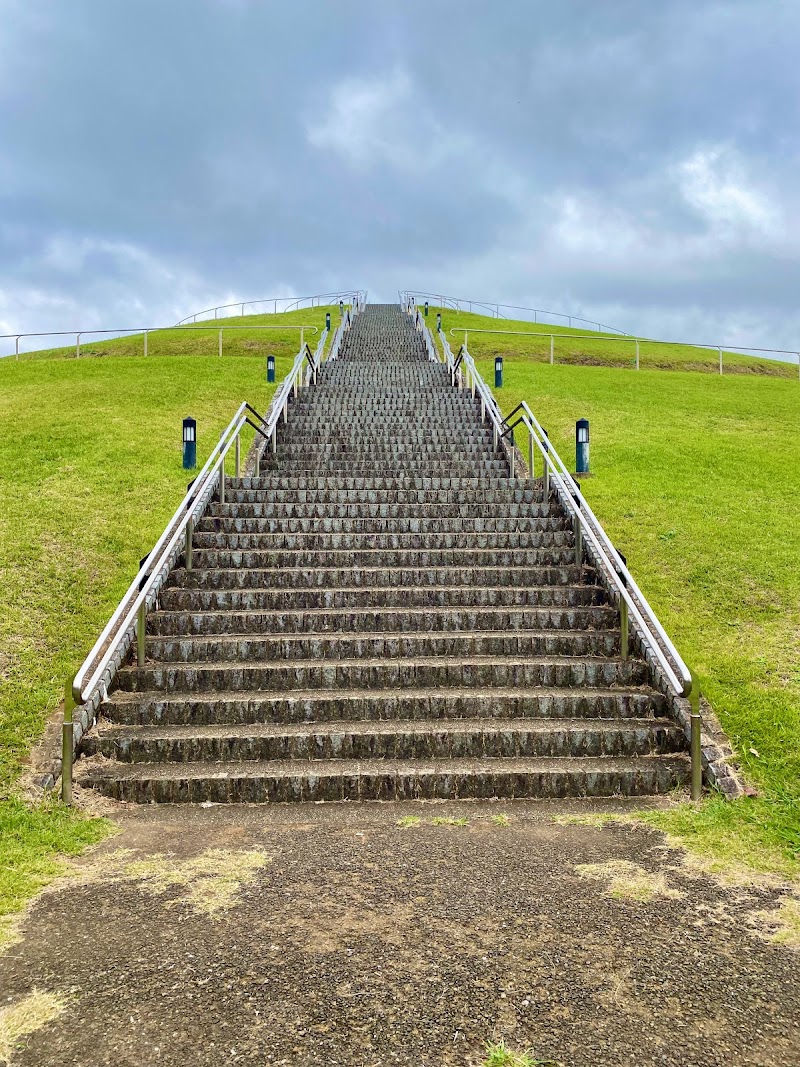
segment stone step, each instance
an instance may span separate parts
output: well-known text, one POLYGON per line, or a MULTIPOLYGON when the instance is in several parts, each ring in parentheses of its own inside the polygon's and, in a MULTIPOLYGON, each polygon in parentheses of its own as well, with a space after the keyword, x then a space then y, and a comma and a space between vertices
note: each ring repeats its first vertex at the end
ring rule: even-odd
POLYGON ((194 548, 193 564, 198 570, 209 569, 244 568, 249 570, 290 569, 295 571, 356 569, 360 571, 380 571, 390 569, 438 568, 467 566, 480 570, 491 568, 519 568, 566 567, 575 563, 575 552, 573 546, 562 544, 569 538, 566 534, 561 537, 562 543, 536 548, 474 548, 464 545, 458 548, 426 549, 262 549, 258 548, 220 549, 194 548))
POLYGON ((472 718, 520 719, 577 718, 588 720, 599 718, 650 718, 664 715, 667 705, 661 693, 649 688, 548 688, 526 689, 510 687, 452 687, 444 688, 393 690, 294 690, 282 693, 252 691, 248 693, 219 691, 170 694, 116 690, 102 706, 101 713, 105 720, 126 725, 209 725, 346 721, 441 720, 472 718))
POLYGON ((386 554, 421 552, 459 552, 459 562, 466 553, 473 562, 483 558, 479 553, 539 550, 545 548, 568 548, 574 550, 574 538, 572 529, 551 531, 483 534, 466 539, 463 534, 385 534, 279 533, 194 532, 193 543, 195 549, 233 552, 252 551, 319 553, 345 552, 355 554, 371 552, 378 553, 387 562, 386 554))
MULTIPOLYGON (((601 586, 585 584, 544 585, 526 588, 507 586, 482 587, 478 585, 458 586, 436 585, 411 587, 404 585, 380 587, 359 586, 313 589, 222 588, 216 589, 186 588, 175 585, 162 590, 159 597, 160 608, 169 611, 272 611, 375 609, 441 608, 520 607, 572 607, 606 604, 607 595, 601 586)), ((184 572, 173 572, 172 581, 185 581, 184 572)))
POLYGON ((430 607, 410 609, 354 609, 334 611, 314 610, 278 612, 212 611, 155 611, 148 616, 148 633, 177 636, 229 634, 378 633, 442 633, 480 631, 516 632, 526 630, 610 630, 618 623, 618 612, 613 606, 598 606, 570 608, 474 608, 430 607))
POLYGON ((313 488, 241 489, 226 486, 226 501, 232 505, 252 503, 294 506, 301 504, 345 505, 350 507, 358 505, 424 505, 432 509, 465 502, 471 505, 499 505, 505 508, 514 505, 542 503, 542 491, 538 488, 507 488, 499 482, 477 485, 470 490, 454 489, 419 489, 413 488, 376 490, 340 489, 331 487, 318 489, 313 488))
POLYGON ((261 662, 292 662, 300 660, 402 659, 414 657, 534 656, 573 657, 590 655, 613 657, 619 654, 619 631, 608 630, 520 630, 509 632, 494 630, 460 632, 318 633, 253 635, 246 634, 193 635, 188 637, 154 636, 146 639, 146 657, 148 662, 185 664, 228 662, 246 663, 261 662))
POLYGON ((566 530, 572 531, 572 524, 562 515, 508 519, 445 519, 440 522, 416 518, 404 520, 376 517, 368 518, 316 519, 241 518, 208 513, 195 527, 196 535, 256 534, 278 547, 287 539, 303 538, 303 543, 312 544, 314 537, 334 548, 338 545, 357 547, 372 545, 376 547, 445 547, 466 543, 486 546, 496 543, 503 546, 516 544, 515 538, 545 535, 553 536, 566 530))
POLYGON ((234 726, 129 727, 102 723, 87 752, 128 763, 209 762, 403 759, 636 756, 672 753, 681 749, 682 735, 678 726, 666 719, 584 719, 500 720, 480 719, 371 722, 330 722, 313 725, 264 723, 234 726))
POLYGON ((175 803, 188 802, 243 803, 307 801, 500 798, 532 797, 553 798, 584 796, 648 795, 667 792, 687 782, 689 771, 687 756, 667 756, 552 758, 381 760, 254 761, 241 763, 125 764, 109 761, 104 765, 85 769, 79 777, 80 783, 121 801, 175 803))
POLYGON ((542 502, 526 503, 514 503, 456 502, 443 504, 393 503, 377 500, 370 503, 306 503, 287 501, 282 503, 266 502, 232 503, 227 496, 225 505, 213 503, 208 510, 211 515, 238 518, 263 518, 332 520, 346 518, 362 519, 375 518, 388 518, 401 520, 424 519, 440 523, 448 519, 470 519, 525 520, 549 515, 553 509, 542 502))
POLYGON ((143 667, 125 666, 117 674, 118 687, 128 691, 205 692, 217 690, 280 691, 296 689, 364 688, 385 689, 425 688, 441 686, 526 687, 581 687, 635 686, 649 684, 649 675, 645 664, 638 660, 617 660, 605 657, 552 658, 496 655, 489 656, 466 656, 457 661, 448 656, 419 656, 398 660, 356 658, 333 660, 296 660, 292 662, 260 663, 226 662, 186 664, 147 664, 143 667))
POLYGON ((400 586, 506 586, 525 587, 545 585, 570 585, 579 583, 587 577, 587 568, 565 565, 473 567, 465 566, 418 567, 305 568, 294 570, 283 568, 249 568, 244 565, 203 569, 198 561, 193 571, 177 568, 170 577, 171 584, 200 589, 289 588, 295 590, 322 588, 331 590, 356 587, 366 588, 400 586))

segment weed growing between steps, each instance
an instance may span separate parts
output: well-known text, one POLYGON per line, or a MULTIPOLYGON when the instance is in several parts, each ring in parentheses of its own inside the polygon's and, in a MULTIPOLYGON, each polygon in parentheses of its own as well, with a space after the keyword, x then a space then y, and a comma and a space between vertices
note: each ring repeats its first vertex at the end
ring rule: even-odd
MULTIPOLYGON (((800 383, 763 377, 719 376, 541 365, 511 354, 505 359, 505 386, 497 393, 505 412, 526 398, 567 465, 574 463, 575 421, 583 416, 590 420, 592 477, 583 481, 583 491, 688 664, 698 673, 702 688, 723 723, 747 775, 761 795, 731 804, 713 796, 700 806, 642 814, 649 823, 678 836, 685 845, 724 863, 739 862, 792 877, 800 875, 800 578, 796 530, 800 529, 800 468, 786 462, 786 444, 800 434, 800 383)), ((486 381, 493 381, 493 363, 483 358, 478 366, 486 381)))
MULTIPOLYGON (((48 716, 61 700, 67 676, 75 672, 183 495, 192 474, 181 467, 181 420, 189 414, 198 420, 198 459, 201 464, 243 398, 264 411, 275 388, 266 384, 263 360, 249 357, 150 358, 29 361, 0 360, 0 512, 6 520, 0 529, 0 799, 0 868, 0 915, 9 914, 59 871, 58 853, 74 853, 105 835, 104 823, 84 819, 53 802, 31 807, 13 797, 14 784, 32 743, 39 737, 48 716)), ((278 359, 277 381, 289 370, 291 355, 278 359)))

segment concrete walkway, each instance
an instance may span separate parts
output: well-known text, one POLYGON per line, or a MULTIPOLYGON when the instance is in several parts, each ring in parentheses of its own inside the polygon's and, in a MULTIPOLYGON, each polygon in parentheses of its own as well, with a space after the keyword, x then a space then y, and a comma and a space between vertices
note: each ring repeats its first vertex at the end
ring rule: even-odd
POLYGON ((326 805, 285 807, 122 809, 117 819, 123 831, 80 862, 80 876, 60 883, 34 903, 17 944, 0 957, 1 1006, 9 1011, 36 992, 50 994, 54 1020, 22 1038, 11 1062, 22 1067, 277 1064, 337 1067, 479 1065, 490 1040, 572 1067, 751 1065, 785 1067, 800 1064, 800 953, 769 941, 770 927, 759 914, 776 910, 782 893, 766 887, 725 887, 695 870, 654 831, 619 822, 602 827, 569 821, 590 810, 585 804, 505 803, 326 805), (399 826, 410 815, 422 822, 399 826))

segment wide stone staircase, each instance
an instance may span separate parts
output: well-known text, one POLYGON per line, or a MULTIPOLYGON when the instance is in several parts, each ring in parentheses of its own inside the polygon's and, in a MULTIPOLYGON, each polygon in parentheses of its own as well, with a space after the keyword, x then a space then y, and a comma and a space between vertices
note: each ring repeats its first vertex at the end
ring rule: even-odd
POLYGON ((666 714, 666 703, 643 659, 620 657, 619 618, 591 566, 576 566, 572 527, 551 499, 545 506, 541 481, 514 479, 472 395, 453 386, 446 368, 429 360, 412 320, 394 305, 370 305, 356 318, 338 354, 292 405, 275 453, 264 452, 260 476, 228 481, 224 505, 212 504, 194 534, 193 569, 176 568, 149 619, 145 666, 124 666, 90 737, 80 781, 120 800, 242 802, 360 799, 566 796, 662 793, 689 777, 682 731, 666 714))

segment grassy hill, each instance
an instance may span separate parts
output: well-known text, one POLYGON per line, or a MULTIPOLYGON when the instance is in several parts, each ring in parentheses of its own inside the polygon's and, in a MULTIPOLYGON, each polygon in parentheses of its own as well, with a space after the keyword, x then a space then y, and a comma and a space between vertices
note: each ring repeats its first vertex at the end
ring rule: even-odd
MULTIPOLYGON (((499 394, 506 411, 526 397, 566 460, 573 455, 574 423, 581 415, 591 419, 593 476, 584 483, 588 497, 712 700, 763 795, 730 806, 716 801, 669 816, 670 824, 715 853, 797 871, 800 851, 800 589, 796 531, 800 525, 800 473, 790 456, 800 428, 799 383, 768 375, 720 376, 543 364, 512 351, 506 355, 505 386, 499 394)), ((126 355, 123 340, 102 347, 116 358, 0 359, 0 659, 0 827, 5 862, 0 865, 0 914, 15 907, 53 870, 54 854, 79 848, 103 832, 102 826, 64 811, 55 802, 31 808, 15 797, 15 780, 48 715, 59 703, 67 675, 74 672, 185 490, 187 475, 181 468, 181 418, 197 418, 201 462, 243 398, 264 410, 273 389, 265 381, 262 346, 219 358, 214 337, 207 341, 210 354, 199 354, 179 331, 170 331, 163 342, 178 345, 169 355, 126 355)), ((292 333, 278 356, 277 381, 287 372, 298 340, 292 333)), ((491 382, 492 352, 480 352, 470 339, 484 375, 491 382)), ((307 322, 325 309, 299 312, 307 322)))
MULTIPOLYGON (((435 331, 436 313, 441 311, 443 325, 454 353, 463 340, 462 330, 496 330, 517 333, 541 331, 541 337, 469 334, 468 347, 474 358, 492 359, 496 356, 524 356, 531 362, 550 363, 551 333, 554 338, 554 363, 559 364, 590 366, 609 366, 631 369, 635 367, 635 338, 595 332, 568 327, 498 318, 430 306, 428 320, 431 330, 435 331), (451 328, 457 328, 457 333, 449 335, 451 328)), ((719 374, 719 356, 716 350, 701 349, 687 345, 662 344, 640 340, 640 368, 647 369, 697 371, 719 374)), ((789 363, 723 351, 723 374, 754 374, 798 379, 797 361, 789 363)))

